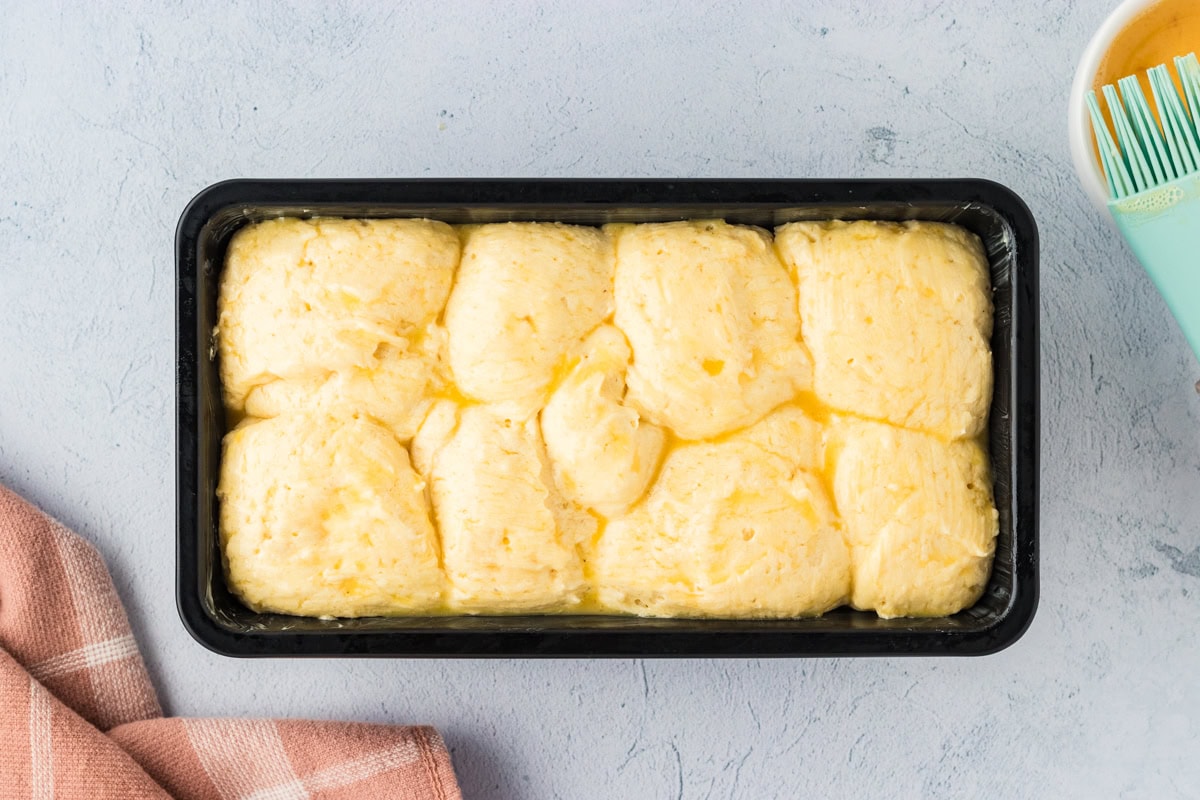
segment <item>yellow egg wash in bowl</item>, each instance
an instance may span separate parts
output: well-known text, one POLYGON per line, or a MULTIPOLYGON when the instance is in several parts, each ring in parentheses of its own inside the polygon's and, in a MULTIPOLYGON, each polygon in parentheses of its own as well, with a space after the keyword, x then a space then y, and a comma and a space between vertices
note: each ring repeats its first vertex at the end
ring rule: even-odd
MULTIPOLYGON (((1117 83, 1123 77, 1137 75, 1149 95, 1145 72, 1161 64, 1170 64, 1174 58, 1200 49, 1200 4, 1193 0, 1163 0, 1142 11, 1116 35, 1101 61, 1093 82, 1093 88, 1099 93, 1104 85, 1117 83)), ((1178 76, 1173 72, 1173 77, 1180 91, 1178 76)))

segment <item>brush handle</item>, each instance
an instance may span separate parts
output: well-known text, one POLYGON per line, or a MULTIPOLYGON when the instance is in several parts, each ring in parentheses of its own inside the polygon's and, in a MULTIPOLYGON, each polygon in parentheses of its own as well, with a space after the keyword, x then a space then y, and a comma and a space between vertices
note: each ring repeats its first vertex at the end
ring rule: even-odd
POLYGON ((1118 226, 1146 271, 1167 303, 1196 356, 1200 359, 1200 176, 1194 176, 1122 201, 1111 201, 1109 205, 1118 226))

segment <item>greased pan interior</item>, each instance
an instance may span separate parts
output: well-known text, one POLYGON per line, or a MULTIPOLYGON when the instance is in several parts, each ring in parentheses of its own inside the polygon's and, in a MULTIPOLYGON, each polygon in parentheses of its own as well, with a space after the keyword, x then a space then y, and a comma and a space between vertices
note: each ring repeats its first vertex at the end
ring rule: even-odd
POLYGON ((1026 205, 1007 188, 985 180, 488 180, 233 180, 212 185, 200 193, 182 213, 176 237, 177 323, 177 604, 185 625, 196 639, 214 651, 233 656, 488 656, 492 657, 980 655, 998 651, 1018 639, 1031 622, 1038 600, 1039 361, 1037 228, 1026 205), (947 618, 885 620, 843 607, 819 618, 769 621, 665 619, 607 616, 549 616, 377 618, 324 620, 252 612, 236 600, 225 584, 218 543, 216 490, 224 419, 212 341, 219 273, 230 237, 245 224, 276 216, 427 217, 454 223, 540 220, 592 225, 712 217, 770 228, 790 221, 820 219, 932 220, 957 223, 981 236, 988 255, 995 310, 992 342, 995 385, 989 424, 989 447, 1000 526, 992 578, 977 605, 947 618))

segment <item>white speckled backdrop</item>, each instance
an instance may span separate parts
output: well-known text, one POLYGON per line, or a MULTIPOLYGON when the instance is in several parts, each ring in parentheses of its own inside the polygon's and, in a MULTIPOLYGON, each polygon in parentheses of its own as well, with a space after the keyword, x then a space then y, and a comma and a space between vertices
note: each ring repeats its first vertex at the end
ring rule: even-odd
POLYGON ((202 3, 95 4, 2 0, 0 21, 0 478, 96 542, 109 561, 168 711, 188 715, 282 715, 434 723, 448 738, 465 793, 472 798, 1193 796, 1200 791, 1200 400, 1192 386, 1200 371, 1148 280, 1073 181, 1067 148, 1064 108, 1077 54, 1115 0, 901 3, 507 3, 244 3, 221 9, 202 3), (232 177, 423 176, 980 176, 1004 182, 1025 198, 1042 227, 1043 346, 1042 603, 1032 628, 1014 648, 974 660, 240 661, 214 656, 189 639, 173 601, 173 232, 186 201, 208 183, 232 177))

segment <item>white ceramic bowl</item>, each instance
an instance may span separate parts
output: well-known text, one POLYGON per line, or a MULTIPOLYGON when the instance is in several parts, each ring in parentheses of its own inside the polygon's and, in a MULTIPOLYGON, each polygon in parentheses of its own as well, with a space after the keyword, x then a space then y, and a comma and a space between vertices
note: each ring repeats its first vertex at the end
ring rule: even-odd
POLYGON ((1159 0, 1124 0, 1107 18, 1092 38, 1078 64, 1070 96, 1068 111, 1068 130, 1071 154, 1078 179, 1095 206, 1101 210, 1107 210, 1108 191, 1103 174, 1094 154, 1093 135, 1085 98, 1092 86, 1100 64, 1112 41, 1139 13, 1156 4, 1159 0))

